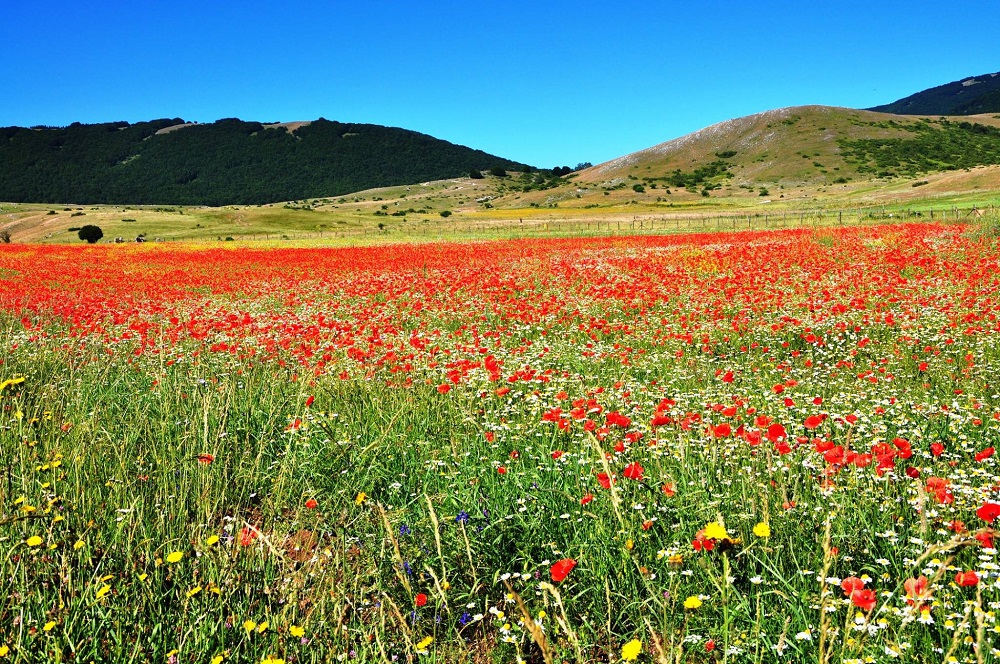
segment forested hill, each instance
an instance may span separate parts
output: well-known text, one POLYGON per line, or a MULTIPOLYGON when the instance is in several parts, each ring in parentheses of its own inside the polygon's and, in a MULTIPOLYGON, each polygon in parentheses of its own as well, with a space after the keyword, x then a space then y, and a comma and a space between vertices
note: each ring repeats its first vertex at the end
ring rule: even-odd
POLYGON ((888 104, 868 109, 872 111, 908 115, 944 115, 948 116, 981 114, 1000 112, 1000 73, 992 73, 968 78, 925 90, 888 104))
POLYGON ((255 204, 338 195, 383 186, 409 184, 467 175, 472 171, 496 168, 523 170, 522 164, 408 130, 367 124, 347 124, 321 119, 312 122, 267 125, 227 118, 211 124, 188 124, 177 118, 131 124, 123 122, 87 125, 77 123, 63 128, 0 128, 0 201, 15 202, 208 205, 255 204))

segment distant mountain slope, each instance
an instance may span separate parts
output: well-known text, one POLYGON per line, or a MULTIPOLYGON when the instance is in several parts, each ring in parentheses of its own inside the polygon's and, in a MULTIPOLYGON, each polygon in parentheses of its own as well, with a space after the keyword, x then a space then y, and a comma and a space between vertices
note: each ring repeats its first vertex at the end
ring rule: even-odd
POLYGON ((772 110, 719 123, 693 133, 584 170, 573 181, 608 187, 631 187, 630 180, 659 187, 708 192, 725 184, 748 186, 773 184, 810 185, 834 184, 877 177, 905 176, 1000 163, 1000 119, 989 115, 946 119, 905 117, 851 109, 820 106, 805 106, 772 110))
POLYGON ((969 115, 1000 112, 1000 73, 993 73, 968 78, 928 89, 891 103, 867 109, 872 111, 906 115, 969 115))
POLYGON ((76 123, 64 128, 0 128, 0 201, 19 202, 222 205, 264 203, 340 195, 376 187, 409 184, 466 175, 473 169, 503 168, 522 171, 525 165, 412 131, 369 124, 347 124, 321 119, 312 122, 272 124, 226 119, 210 124, 189 124, 178 118, 131 124, 123 122, 89 125, 76 123))

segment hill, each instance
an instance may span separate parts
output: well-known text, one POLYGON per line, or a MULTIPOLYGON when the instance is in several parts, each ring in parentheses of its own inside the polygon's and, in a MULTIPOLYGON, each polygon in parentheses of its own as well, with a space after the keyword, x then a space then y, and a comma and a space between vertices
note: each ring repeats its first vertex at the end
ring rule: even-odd
POLYGON ((710 196, 717 190, 742 188, 749 194, 757 195, 769 187, 831 187, 874 178, 912 177, 928 173, 1000 163, 1000 118, 986 115, 964 118, 913 118, 851 109, 820 106, 801 106, 774 110, 719 123, 693 133, 583 170, 574 180, 577 185, 608 190, 625 189, 640 194, 675 195, 678 190, 710 196))
POLYGON ((888 104, 867 109, 872 111, 908 115, 944 115, 949 116, 970 115, 1000 112, 1000 72, 967 78, 925 90, 888 104))
POLYGON ((0 128, 0 201, 19 202, 198 205, 257 204, 338 195, 379 187, 409 184, 467 175, 473 170, 502 169, 531 170, 526 165, 412 131, 369 124, 348 124, 322 119, 310 122, 265 124, 226 118, 210 124, 187 123, 177 118, 131 124, 122 122, 88 125, 75 123, 67 127, 0 128))

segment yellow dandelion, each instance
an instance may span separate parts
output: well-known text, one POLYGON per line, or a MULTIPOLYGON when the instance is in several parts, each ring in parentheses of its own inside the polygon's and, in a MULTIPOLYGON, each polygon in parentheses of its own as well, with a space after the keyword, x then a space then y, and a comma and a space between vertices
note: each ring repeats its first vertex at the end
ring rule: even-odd
POLYGON ((28 538, 25 542, 27 546, 32 547, 40 546, 44 540, 39 536, 35 535, 28 538))
POLYGON ((182 559, 184 554, 179 551, 174 551, 166 556, 166 562, 173 564, 178 562, 182 559))
POLYGON ((188 598, 194 597, 196 595, 200 592, 201 592, 202 588, 201 586, 197 586, 187 591, 186 596, 188 598))
POLYGON ((220 538, 216 535, 212 535, 205 540, 205 544, 208 546, 212 546, 218 542, 220 538))
POLYGON ((213 657, 210 661, 211 664, 220 664, 224 660, 224 656, 220 654, 213 657))
POLYGON ((141 573, 137 575, 137 577, 140 582, 144 581, 148 578, 148 574, 144 573, 141 573))
POLYGON ((356 497, 354 501, 357 506, 361 506, 367 497, 366 492, 359 492, 356 497))
POLYGON ((243 624, 244 629, 248 632, 251 632, 257 627, 257 623, 251 619, 247 619, 243 624))
POLYGON ((418 642, 416 646, 417 650, 425 650, 433 641, 433 636, 426 636, 419 642, 418 642))
POLYGON ((710 522, 705 526, 704 533, 705 538, 710 539, 719 540, 719 541, 728 539, 728 534, 724 526, 718 522, 710 522))
POLYGON ((106 596, 107 594, 111 592, 111 585, 105 584, 99 588, 96 592, 96 598, 99 600, 106 596))
POLYGON ((293 637, 300 638, 304 636, 305 632, 304 628, 297 626, 293 625, 289 627, 289 632, 293 637))
POLYGON ((635 661, 641 653, 642 649, 642 643, 639 639, 634 639, 622 646, 621 656, 624 661, 635 661))
POLYGON ((262 621, 257 627, 257 631, 258 633, 262 633, 266 631, 269 625, 270 624, 266 621, 262 621))
POLYGON ((7 657, 10 651, 10 647, 5 644, 4 645, 0 645, 0 657, 7 657))
POLYGON ((631 539, 627 539, 626 543, 625 544, 625 548, 630 551, 633 550, 634 546, 634 541, 631 539))
POLYGON ((73 550, 78 550, 82 548, 85 544, 86 543, 82 540, 77 540, 74 544, 73 548, 75 549, 73 550))
POLYGON ((55 621, 49 621, 42 628, 44 632, 48 632, 52 630, 57 624, 57 622, 55 621))
POLYGON ((759 522, 754 526, 753 531, 754 535, 760 538, 768 538, 771 534, 771 530, 768 524, 763 522, 759 522))
POLYGON ((684 609, 695 610, 702 606, 702 601, 696 596, 690 596, 685 599, 684 604, 684 609))
POLYGON ((268 655, 261 660, 261 664, 285 664, 285 660, 280 658, 275 657, 268 655))

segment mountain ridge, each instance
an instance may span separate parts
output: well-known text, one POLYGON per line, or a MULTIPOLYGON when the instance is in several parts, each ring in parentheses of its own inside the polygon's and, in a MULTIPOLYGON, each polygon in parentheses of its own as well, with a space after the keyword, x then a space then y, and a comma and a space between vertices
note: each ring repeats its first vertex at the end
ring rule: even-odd
POLYGON ((996 72, 969 77, 923 90, 888 104, 872 107, 866 110, 904 115, 934 115, 957 116, 1000 112, 1000 72, 996 72))

